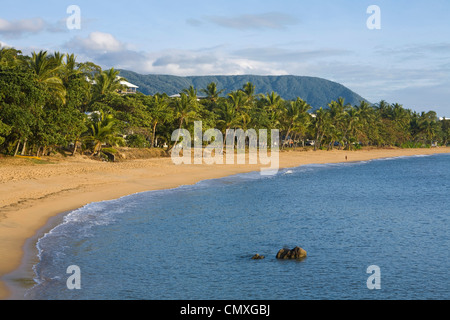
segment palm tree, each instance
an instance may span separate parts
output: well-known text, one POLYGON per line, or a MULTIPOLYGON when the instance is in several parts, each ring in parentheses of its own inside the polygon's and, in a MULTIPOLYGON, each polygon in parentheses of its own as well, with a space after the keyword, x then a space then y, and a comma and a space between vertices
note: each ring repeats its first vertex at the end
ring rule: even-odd
POLYGON ((346 125, 345 132, 344 136, 347 143, 347 146, 348 150, 351 150, 354 143, 358 143, 359 142, 359 138, 361 135, 362 129, 361 131, 362 125, 362 123, 360 119, 360 113, 358 109, 353 107, 350 107, 346 114, 346 125))
POLYGON ((54 54, 50 56, 50 60, 51 59, 53 64, 58 66, 62 66, 63 65, 63 61, 65 56, 66 55, 60 52, 54 52, 54 54))
POLYGON ((309 124, 311 118, 309 114, 309 110, 313 109, 312 108, 307 102, 300 98, 296 98, 298 99, 290 103, 296 106, 293 108, 298 110, 298 115, 296 111, 291 115, 295 116, 295 120, 292 122, 292 126, 291 128, 296 134, 297 135, 303 136, 306 131, 309 124))
POLYGON ((327 132, 328 131, 329 131, 332 126, 330 117, 330 113, 325 110, 322 107, 316 111, 315 116, 313 119, 312 126, 314 132, 315 138, 314 150, 318 149, 316 148, 321 148, 323 138, 327 132))
POLYGON ((450 120, 445 118, 444 119, 440 121, 440 128, 442 143, 443 146, 447 146, 448 142, 450 139, 450 120))
POLYGON ((286 133, 284 140, 282 144, 282 148, 284 148, 287 143, 287 140, 290 136, 291 130, 296 124, 300 116, 300 104, 298 99, 297 101, 293 101, 286 103, 282 112, 282 121, 285 125, 286 133))
POLYGON ((245 108, 246 104, 246 97, 244 92, 240 90, 236 90, 228 94, 228 97, 231 102, 231 103, 235 110, 236 111, 238 112, 245 108))
POLYGON ((246 103, 248 107, 252 108, 254 105, 256 97, 256 89, 255 85, 252 84, 254 83, 248 82, 243 86, 243 91, 245 94, 247 98, 246 103))
POLYGON ((278 110, 282 102, 282 98, 277 93, 272 91, 271 93, 267 93, 263 98, 263 100, 265 103, 266 108, 271 111, 278 110))
POLYGON ((431 111, 426 113, 422 111, 420 118, 420 129, 424 136, 425 143, 430 142, 430 144, 432 144, 434 140, 439 129, 439 126, 437 120, 437 116, 435 112, 431 111))
POLYGON ((191 102, 192 103, 196 105, 197 105, 198 100, 198 96, 197 89, 195 89, 192 85, 188 88, 183 90, 182 92, 187 95, 187 96, 191 102))
POLYGON ((102 71, 95 76, 94 85, 94 94, 97 99, 101 99, 106 95, 110 93, 114 93, 123 88, 120 82, 120 76, 119 78, 120 71, 110 68, 112 69, 102 71))
POLYGON ((242 117, 233 104, 227 101, 223 101, 225 102, 219 104, 214 111, 215 111, 219 118, 217 122, 222 128, 222 132, 224 133, 224 145, 227 140, 228 130, 232 128, 238 127, 241 123, 242 117))
POLYGON ((395 137, 396 143, 399 144, 403 143, 407 141, 411 138, 409 130, 410 126, 411 118, 411 114, 409 110, 404 109, 402 105, 396 103, 392 105, 392 106, 390 119, 394 126, 395 132, 396 130, 395 137))
POLYGON ((245 131, 246 131, 251 128, 252 124, 255 123, 255 119, 252 116, 252 115, 247 112, 243 112, 241 116, 241 122, 240 127, 245 131))
POLYGON ((61 80, 62 78, 64 84, 67 84, 70 80, 73 77, 85 73, 79 68, 79 64, 76 61, 76 56, 73 54, 67 54, 63 57, 66 58, 62 60, 62 66, 63 66, 61 74, 61 80))
POLYGON ((344 98, 340 98, 336 101, 333 101, 328 105, 329 109, 329 116, 331 124, 329 128, 330 130, 329 134, 330 138, 329 147, 332 149, 335 142, 345 136, 345 119, 347 111, 352 107, 347 104, 346 106, 344 98))
POLYGON ((376 130, 376 115, 375 110, 368 102, 364 101, 360 101, 360 103, 356 108, 359 114, 359 118, 361 127, 363 134, 361 138, 363 142, 368 143, 370 140, 370 133, 376 130))
POLYGON ((380 102, 375 105, 375 106, 377 110, 383 118, 388 118, 392 108, 391 105, 384 100, 381 100, 380 102))
POLYGON ((151 107, 149 110, 152 120, 152 143, 151 148, 155 147, 156 139, 156 133, 157 125, 165 123, 169 119, 171 114, 169 111, 169 104, 167 100, 164 96, 159 95, 155 95, 152 99, 151 103, 151 107))
POLYGON ((178 99, 177 97, 172 105, 174 114, 176 119, 178 119, 179 125, 179 129, 178 133, 177 138, 174 145, 171 149, 177 144, 180 137, 182 127, 184 123, 188 123, 191 120, 195 118, 197 114, 196 105, 193 100, 188 97, 183 91, 178 99))
POLYGON ((40 51, 39 53, 33 52, 31 58, 25 61, 26 66, 32 70, 36 74, 38 81, 44 84, 47 88, 50 93, 59 98, 62 103, 65 103, 66 90, 64 86, 63 82, 60 76, 61 71, 63 67, 62 62, 58 53, 55 53, 58 55, 53 57, 48 55, 47 51, 40 51))
POLYGON ((113 145, 118 145, 123 143, 123 138, 116 136, 117 124, 117 120, 110 114, 106 114, 101 111, 99 119, 93 122, 90 127, 87 135, 83 137, 84 141, 93 143, 94 146, 92 155, 100 155, 102 148, 103 144, 107 143, 113 145))
POLYGON ((223 89, 219 91, 218 92, 217 85, 215 82, 212 82, 206 86, 208 87, 204 89, 201 89, 201 92, 207 95, 207 97, 210 101, 216 103, 220 95, 224 92, 224 89, 223 89))

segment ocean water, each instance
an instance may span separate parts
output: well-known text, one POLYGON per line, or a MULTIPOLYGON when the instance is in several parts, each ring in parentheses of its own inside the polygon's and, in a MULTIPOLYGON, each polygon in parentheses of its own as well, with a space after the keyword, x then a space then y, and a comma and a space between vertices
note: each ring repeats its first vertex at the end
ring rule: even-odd
POLYGON ((247 300, 442 299, 450 299, 449 255, 450 185, 450 153, 430 156, 402 157, 350 163, 305 166, 283 170, 273 177, 262 177, 257 173, 242 174, 222 179, 203 181, 195 185, 169 190, 140 193, 112 201, 91 204, 68 214, 62 223, 38 241, 39 263, 34 266, 36 285, 25 294, 27 299, 141 300, 247 300), (301 261, 279 261, 275 257, 280 248, 300 246, 308 252, 308 257, 301 261), (369 290, 367 283, 371 274, 366 271, 372 265, 379 266, 381 290, 369 290), (67 272, 67 268, 74 265, 79 267, 81 289, 69 290, 66 282, 72 274, 67 272), (255 253, 266 256, 265 260, 251 260, 255 253))

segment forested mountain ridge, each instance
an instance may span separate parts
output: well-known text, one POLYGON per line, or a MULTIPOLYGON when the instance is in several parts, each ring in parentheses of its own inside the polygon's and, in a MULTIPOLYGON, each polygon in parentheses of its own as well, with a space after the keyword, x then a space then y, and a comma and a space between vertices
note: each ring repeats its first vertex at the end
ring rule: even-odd
POLYGON ((157 93, 165 93, 170 96, 182 92, 182 90, 191 86, 199 90, 207 87, 212 82, 216 83, 219 90, 224 90, 222 95, 224 96, 233 91, 241 89, 247 82, 251 82, 255 86, 256 94, 266 94, 272 92, 277 92, 284 100, 294 100, 298 97, 303 99, 315 109, 322 107, 326 108, 329 102, 340 98, 344 98, 346 102, 352 105, 356 105, 363 101, 368 101, 342 84, 320 78, 301 76, 265 76, 247 75, 225 76, 193 76, 183 77, 168 75, 144 75, 125 70, 120 70, 120 75, 139 87, 139 91, 147 95, 153 95, 157 93))

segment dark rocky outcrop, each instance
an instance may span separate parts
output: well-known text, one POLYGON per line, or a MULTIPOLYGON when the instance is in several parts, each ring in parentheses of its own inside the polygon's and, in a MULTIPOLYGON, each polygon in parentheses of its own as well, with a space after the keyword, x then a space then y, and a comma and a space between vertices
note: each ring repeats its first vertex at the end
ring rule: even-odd
POLYGON ((255 254, 252 258, 252 260, 261 260, 265 259, 265 256, 262 256, 258 254, 255 254))
POLYGON ((288 259, 293 260, 300 260, 306 258, 307 254, 307 252, 303 249, 299 247, 295 247, 295 248, 291 250, 286 248, 282 249, 278 252, 276 257, 277 259, 288 260, 288 259))

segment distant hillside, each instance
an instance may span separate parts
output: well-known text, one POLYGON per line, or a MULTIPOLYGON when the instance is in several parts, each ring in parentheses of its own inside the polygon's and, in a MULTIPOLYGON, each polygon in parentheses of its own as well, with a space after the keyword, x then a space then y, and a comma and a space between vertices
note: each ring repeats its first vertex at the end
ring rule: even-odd
POLYGON ((198 76, 182 77, 166 75, 143 75, 122 69, 120 75, 139 87, 139 91, 148 95, 153 95, 157 93, 165 93, 169 95, 179 94, 183 89, 189 88, 191 85, 198 90, 201 96, 200 89, 206 88, 209 83, 214 82, 217 84, 218 90, 224 89, 224 95, 235 90, 242 89, 245 83, 251 82, 255 85, 257 94, 261 93, 265 94, 273 91, 277 93, 285 100, 291 100, 299 97, 306 101, 315 109, 322 107, 326 107, 328 103, 341 97, 345 99, 345 102, 354 105, 365 99, 359 95, 342 85, 328 80, 313 77, 297 76, 260 76, 250 75, 228 76, 198 76))

